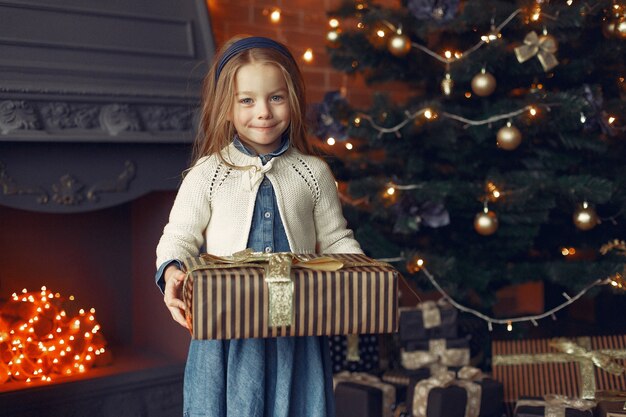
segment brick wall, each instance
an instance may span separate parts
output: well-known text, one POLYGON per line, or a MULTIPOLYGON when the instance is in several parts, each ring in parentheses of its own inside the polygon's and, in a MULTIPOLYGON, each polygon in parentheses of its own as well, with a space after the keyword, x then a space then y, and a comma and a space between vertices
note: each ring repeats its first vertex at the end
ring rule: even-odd
MULTIPOLYGON (((358 75, 348 75, 331 68, 325 46, 326 34, 329 30, 327 11, 337 8, 343 0, 276 0, 272 1, 244 0, 207 0, 214 35, 218 48, 230 37, 241 33, 271 37, 287 45, 299 61, 307 84, 309 102, 319 102, 326 91, 344 89, 346 96, 351 103, 358 106, 367 106, 371 101, 372 93, 376 90, 383 90, 388 92, 395 98, 400 100, 406 96, 405 86, 389 83, 375 87, 366 86, 362 77, 358 75), (271 23, 267 11, 277 6, 283 12, 279 24, 271 23), (314 62, 306 63, 301 57, 307 48, 312 48, 314 55, 314 62)), ((378 4, 395 7, 399 4, 400 0, 378 0, 378 4)))

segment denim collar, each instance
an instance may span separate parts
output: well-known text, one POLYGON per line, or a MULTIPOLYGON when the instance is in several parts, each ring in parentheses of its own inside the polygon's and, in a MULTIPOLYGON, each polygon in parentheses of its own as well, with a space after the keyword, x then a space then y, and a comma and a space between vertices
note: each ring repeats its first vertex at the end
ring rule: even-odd
POLYGON ((267 163, 273 158, 278 156, 286 152, 289 147, 289 136, 288 132, 284 132, 281 137, 281 144, 275 151, 265 154, 261 155, 257 155, 255 151, 248 148, 241 140, 236 133, 233 139, 233 144, 238 150, 246 155, 251 156, 259 156, 263 164, 267 163))

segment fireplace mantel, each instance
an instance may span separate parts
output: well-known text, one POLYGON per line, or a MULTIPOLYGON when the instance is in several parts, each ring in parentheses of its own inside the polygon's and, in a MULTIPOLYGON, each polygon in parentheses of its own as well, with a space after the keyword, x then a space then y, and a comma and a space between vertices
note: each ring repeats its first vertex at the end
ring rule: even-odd
POLYGON ((96 210, 127 202, 151 191, 174 189, 178 185, 181 171, 187 166, 194 129, 202 79, 213 56, 214 48, 205 0, 106 2, 91 0, 65 0, 53 2, 42 0, 1 0, 0 5, 0 104, 0 205, 32 211, 67 213, 96 210))

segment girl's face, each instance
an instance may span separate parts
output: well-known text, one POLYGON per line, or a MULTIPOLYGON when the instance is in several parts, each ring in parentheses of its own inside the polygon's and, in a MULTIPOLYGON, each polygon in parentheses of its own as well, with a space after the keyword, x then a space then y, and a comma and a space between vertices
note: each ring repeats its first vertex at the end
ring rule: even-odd
POLYGON ((280 144, 282 134, 288 127, 290 123, 290 108, 288 100, 288 89, 280 69, 273 64, 251 63, 244 65, 238 69, 235 75, 235 102, 230 120, 231 120, 241 140, 247 145, 251 147, 259 154, 266 154, 277 149, 280 144))

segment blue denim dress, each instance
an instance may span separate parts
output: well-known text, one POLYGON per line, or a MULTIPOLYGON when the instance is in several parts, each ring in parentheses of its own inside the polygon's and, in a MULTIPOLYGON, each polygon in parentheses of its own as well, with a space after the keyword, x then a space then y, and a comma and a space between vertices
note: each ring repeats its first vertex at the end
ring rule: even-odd
MULTIPOLYGON (((184 416, 189 417, 207 416, 212 417, 335 417, 332 383, 332 371, 328 337, 283 337, 263 339, 214 340, 191 340, 184 378, 184 416)), ((266 177, 262 182, 256 198, 254 214, 247 246, 256 251, 286 252, 290 250, 284 227, 281 221, 273 188, 271 183, 266 177)), ((284 139, 282 145, 277 151, 260 157, 263 164, 285 152, 290 144, 284 139)), ((248 155, 254 155, 235 137, 235 147, 248 155)))

